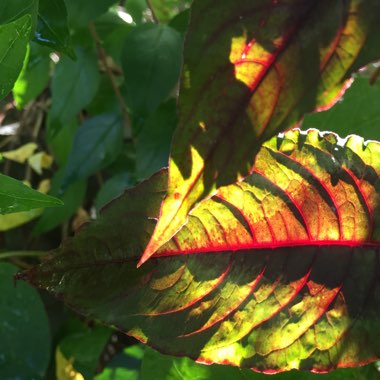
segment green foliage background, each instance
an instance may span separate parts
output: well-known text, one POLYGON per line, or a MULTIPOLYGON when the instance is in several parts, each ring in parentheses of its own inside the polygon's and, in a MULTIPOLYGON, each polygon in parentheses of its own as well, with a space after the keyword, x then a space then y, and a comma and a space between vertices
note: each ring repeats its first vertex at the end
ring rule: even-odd
MULTIPOLYGON (((105 204, 168 163, 171 138, 176 125, 176 102, 182 62, 183 41, 189 17, 190 0, 129 0, 118 2, 114 0, 2 0, 0 6, 0 135, 0 285, 0 379, 144 379, 265 379, 265 375, 223 366, 203 366, 186 359, 165 356, 147 348, 113 330, 79 318, 57 301, 23 283, 13 286, 13 275, 21 268, 28 268, 44 259, 45 253, 57 246, 82 223, 94 217, 105 204), (34 191, 30 187, 48 192, 50 197, 34 191)), ((331 110, 306 117, 302 126, 334 131, 344 136, 354 132, 368 139, 380 139, 379 81, 374 81, 376 66, 371 66, 358 75, 343 99, 331 110)), ((377 365, 373 365, 351 370, 339 370, 328 375, 291 372, 274 376, 275 379, 308 379, 322 376, 327 379, 380 379, 377 365)))

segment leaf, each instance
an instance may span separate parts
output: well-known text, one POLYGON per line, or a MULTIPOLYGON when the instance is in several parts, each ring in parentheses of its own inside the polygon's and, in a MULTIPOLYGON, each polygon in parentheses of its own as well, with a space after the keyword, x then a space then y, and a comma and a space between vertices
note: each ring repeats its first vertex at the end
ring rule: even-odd
POLYGON ((38 96, 44 90, 48 83, 50 78, 50 67, 51 61, 49 55, 49 50, 31 42, 29 52, 24 62, 23 68, 12 90, 16 105, 20 109, 24 108, 26 104, 38 96))
POLYGON ((130 187, 132 181, 130 173, 128 171, 126 172, 120 173, 107 180, 101 188, 98 193, 96 197, 95 204, 97 210, 100 210, 104 205, 108 203, 112 200, 118 197, 124 192, 127 187, 130 187))
POLYGON ((59 349, 61 353, 72 365, 73 370, 80 373, 84 379, 93 379, 99 358, 110 337, 112 330, 105 327, 99 326, 92 329, 87 329, 84 331, 66 336, 59 342, 59 349))
POLYGON ((178 126, 173 140, 170 164, 168 194, 163 204, 159 222, 140 263, 145 261, 183 225, 189 212, 201 200, 213 194, 217 188, 243 178, 250 172, 256 154, 263 142, 280 131, 290 128, 300 121, 305 113, 328 108, 338 99, 350 82, 350 75, 364 65, 380 56, 379 44, 380 34, 379 24, 380 4, 377 0, 334 2, 324 0, 314 1, 287 1, 257 0, 248 2, 244 0, 218 2, 214 0, 195 0, 192 7, 190 25, 185 46, 184 69, 179 99, 178 126))
POLYGON ((12 89, 14 84, 16 81, 23 66, 23 61, 26 54, 29 37, 31 30, 31 15, 26 15, 10 23, 4 25, 0 25, 0 99, 4 98, 12 89))
POLYGON ((0 357, 0 379, 38 379, 43 377, 48 366, 51 340, 49 328, 49 322, 40 297, 37 291, 26 284, 19 284, 15 288, 13 275, 18 271, 17 267, 7 263, 0 263, 0 290, 1 294, 0 305, 0 334, 1 338, 0 357))
POLYGON ((380 231, 378 216, 380 204, 379 178, 380 168, 380 142, 366 142, 354 135, 344 142, 331 133, 322 136, 314 129, 305 134, 295 129, 265 143, 257 157, 252 174, 244 180, 220 189, 213 198, 203 202, 192 212, 186 225, 152 259, 138 269, 134 267, 154 227, 166 189, 166 172, 158 173, 104 208, 101 216, 86 227, 54 253, 54 259, 23 273, 23 278, 60 296, 69 306, 87 317, 101 320, 105 324, 113 325, 164 353, 189 357, 203 363, 229 364, 268 373, 297 369, 325 372, 333 369, 367 364, 380 356, 379 340, 380 284, 378 274, 380 231))
POLYGON ((191 3, 191 0, 151 0, 152 6, 154 10, 156 16, 160 22, 167 22, 175 16, 180 12, 183 11, 189 7, 191 3))
POLYGON ((86 191, 86 182, 82 181, 77 182, 69 186, 63 194, 60 191, 63 175, 63 170, 61 169, 55 173, 52 182, 52 188, 50 193, 61 198, 65 206, 61 208, 52 210, 50 209, 45 209, 41 217, 33 229, 33 234, 38 235, 51 230, 58 226, 72 217, 82 204, 83 203, 86 191))
POLYGON ((107 11, 109 7, 117 2, 117 0, 98 0, 95 2, 91 0, 83 0, 79 2, 76 0, 65 0, 66 6, 68 11, 69 19, 69 23, 72 27, 76 28, 81 27, 86 27, 89 22, 95 19, 107 11))
POLYGON ((327 111, 306 116, 302 124, 302 129, 315 128, 322 130, 328 130, 342 135, 353 134, 361 135, 365 139, 380 140, 380 111, 378 106, 380 95, 380 82, 378 81, 371 85, 368 78, 357 76, 352 85, 345 94, 342 101, 338 102, 335 106, 327 111))
POLYGON ((0 214, 5 214, 23 211, 26 211, 37 208, 62 206, 63 202, 56 198, 46 195, 34 190, 13 178, 0 174, 0 214))
POLYGON ((136 144, 136 173, 139 179, 147 178, 159 169, 168 165, 171 139, 175 128, 177 119, 176 114, 176 101, 172 99, 161 105, 145 122, 140 133, 139 133, 136 144))
POLYGON ((35 0, 3 0, 0 5, 0 24, 5 24, 10 23, 26 15, 32 15, 37 13, 38 2, 35 0))
POLYGON ((99 170, 110 164, 115 159, 122 149, 123 132, 123 128, 121 120, 119 116, 115 114, 103 114, 87 120, 80 126, 74 139, 73 145, 65 170, 62 182, 62 189, 66 189, 68 185, 79 180, 83 180, 94 174, 99 170))
POLYGON ((134 112, 138 114, 143 114, 155 110, 160 103, 167 98, 178 81, 180 72, 181 64, 182 42, 180 34, 175 30, 165 25, 151 24, 146 24, 138 26, 128 34, 125 40, 122 58, 122 62, 127 90, 127 102, 134 112))
POLYGON ((32 156, 35 151, 38 147, 39 146, 35 143, 27 143, 14 150, 10 151, 2 152, 1 155, 7 159, 23 164, 30 156, 32 156))
POLYGON ((48 46, 53 49, 67 54, 70 58, 75 59, 75 54, 71 45, 71 41, 69 31, 67 24, 67 12, 64 0, 39 0, 38 20, 37 29, 35 33, 34 40, 40 44, 48 46))
POLYGON ((51 141, 65 125, 72 123, 73 118, 85 107, 91 102, 97 91, 100 78, 97 63, 97 59, 92 49, 77 48, 75 52, 78 59, 74 62, 65 56, 61 58, 54 72, 52 83, 52 106, 49 113, 48 136, 51 141))

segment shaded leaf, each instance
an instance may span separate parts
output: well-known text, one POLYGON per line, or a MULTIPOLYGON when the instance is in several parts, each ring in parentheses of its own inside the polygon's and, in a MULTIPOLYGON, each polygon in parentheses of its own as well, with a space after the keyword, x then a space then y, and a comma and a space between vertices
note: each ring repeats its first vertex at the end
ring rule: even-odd
POLYGON ((166 186, 167 173, 161 172, 127 192, 104 209, 101 217, 85 227, 57 251, 53 259, 23 274, 23 278, 60 296, 68 305, 84 315, 113 325, 164 353, 189 357, 203 363, 229 364, 268 373, 297 369, 325 372, 336 368, 357 366, 371 362, 380 356, 379 340, 380 284, 378 276, 378 248, 380 240, 379 206, 380 143, 364 141, 355 135, 343 143, 333 133, 321 136, 315 129, 303 134, 295 129, 264 144, 257 158, 252 174, 244 180, 220 189, 214 197, 204 202, 192 212, 186 225, 155 256, 137 270, 136 263, 154 227, 166 186))
POLYGON ((5 214, 17 212, 26 211, 37 208, 62 206, 64 204, 58 199, 41 193, 25 185, 21 182, 13 178, 0 174, 0 214, 5 214))
POLYGON ((1 338, 0 357, 0 378, 5 379, 36 379, 43 378, 49 362, 50 348, 50 339, 49 322, 38 292, 26 284, 19 284, 15 288, 13 275, 18 271, 17 267, 7 263, 0 263, 0 290, 1 294, 0 303, 0 334, 1 338))
POLYGON ((64 53, 74 60, 75 54, 71 44, 70 36, 67 24, 67 13, 64 0, 39 0, 38 19, 37 28, 35 33, 34 40, 40 44, 48 46, 53 49, 64 53))
POLYGON ((0 99, 4 98, 12 89, 22 69, 24 58, 26 54, 31 30, 31 15, 26 15, 10 23, 4 25, 0 25, 0 99))
POLYGON ((68 185, 79 180, 83 180, 94 174, 99 170, 108 165, 115 159, 122 149, 123 131, 122 123, 119 115, 113 114, 103 114, 87 120, 79 127, 75 136, 71 152, 69 156, 62 181, 62 190, 66 189, 68 185))
POLYGON ((49 55, 49 50, 31 42, 29 51, 25 60, 23 68, 12 90, 16 105, 21 110, 30 101, 38 96, 44 89, 47 85, 50 77, 50 67, 51 61, 49 55))
POLYGON ((316 128, 320 130, 332 131, 341 135, 356 134, 361 136, 365 139, 380 140, 380 111, 379 107, 380 91, 380 82, 378 81, 371 85, 368 78, 357 76, 351 86, 344 95, 343 99, 332 108, 326 111, 306 116, 302 124, 302 129, 312 128, 316 128))
POLYGON ((145 261, 183 225, 190 210, 202 199, 209 196, 218 188, 245 177, 251 169, 255 155, 263 142, 278 132, 292 127, 308 112, 328 108, 336 101, 350 82, 350 74, 380 55, 379 43, 380 35, 379 23, 380 3, 376 0, 355 0, 331 2, 327 0, 312 1, 292 0, 287 2, 267 0, 218 2, 214 0, 195 0, 192 7, 190 25, 185 46, 184 70, 179 100, 179 116, 178 127, 173 140, 170 165, 168 195, 163 205, 159 222, 141 261, 145 261))
POLYGON ((137 27, 129 33, 125 40, 122 58, 122 62, 127 90, 127 102, 133 111, 139 114, 143 114, 152 111, 164 100, 168 97, 178 81, 180 72, 181 64, 182 41, 179 33, 175 30, 165 25, 151 24, 145 24, 137 27))
POLYGON ((117 0, 98 0, 94 1, 90 0, 81 0, 80 2, 76 0, 65 0, 66 6, 68 11, 69 19, 69 23, 71 26, 76 28, 81 27, 86 27, 89 22, 95 19, 107 11, 109 7, 117 2, 117 0))
POLYGON ((41 217, 33 229, 33 234, 37 235, 51 230, 55 228, 72 217, 82 204, 85 196, 86 188, 86 183, 82 181, 77 182, 68 187, 62 195, 60 189, 63 176, 63 169, 57 171, 52 180, 52 188, 50 193, 60 198, 64 202, 64 207, 53 210, 45 209, 41 217))
POLYGON ((172 135, 176 126, 177 119, 176 114, 176 101, 173 98, 159 107, 156 112, 150 115, 143 125, 142 129, 138 136, 136 144, 136 174, 139 179, 147 178, 159 169, 168 165, 170 146, 172 135))
POLYGON ((112 200, 120 196, 124 192, 126 188, 131 186, 132 182, 130 172, 124 172, 116 175, 106 181, 99 191, 96 197, 95 204, 97 211, 112 200))
POLYGON ((160 22, 167 22, 179 13, 187 9, 191 5, 192 0, 151 0, 151 3, 156 16, 160 22))
POLYGON ((62 57, 57 65, 53 76, 52 85, 52 106, 49 113, 49 118, 48 131, 50 140, 66 125, 72 123, 73 118, 85 107, 91 102, 97 91, 100 78, 98 68, 96 55, 92 49, 85 49, 80 48, 76 49, 77 60, 75 62, 65 56, 62 57))

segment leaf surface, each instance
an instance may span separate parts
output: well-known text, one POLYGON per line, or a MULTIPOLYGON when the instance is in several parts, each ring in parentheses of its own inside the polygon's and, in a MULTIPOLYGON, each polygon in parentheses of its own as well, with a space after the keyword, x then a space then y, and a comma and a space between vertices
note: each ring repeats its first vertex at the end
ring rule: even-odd
POLYGON ((190 25, 185 46, 184 68, 179 101, 179 122, 173 141, 169 172, 168 194, 163 204, 160 219, 140 263, 144 262, 178 231, 185 221, 190 210, 201 200, 213 194, 216 189, 245 177, 251 169, 255 155, 263 142, 278 132, 291 128, 301 120, 305 113, 328 108, 333 105, 350 83, 351 74, 365 64, 379 57, 379 27, 380 3, 376 0, 355 0, 330 2, 326 0, 311 1, 297 0, 286 1, 258 0, 253 1, 241 0, 237 1, 195 0, 192 7, 190 25))
POLYGON ((265 143, 257 157, 253 172, 244 180, 220 189, 214 197, 204 202, 192 212, 186 225, 145 265, 137 269, 136 262, 154 228, 166 187, 166 172, 158 173, 104 208, 101 217, 81 229, 75 238, 66 241, 52 260, 23 274, 27 281, 56 293, 71 307, 85 315, 115 326, 164 353, 189 357, 204 363, 230 364, 269 373, 295 369, 301 369, 323 372, 339 367, 352 367, 373 361, 380 356, 379 341, 380 284, 378 276, 378 247, 380 239, 379 204, 380 143, 370 142, 366 144, 357 136, 351 137, 344 143, 333 134, 322 136, 314 129, 305 134, 296 129, 265 143))
POLYGON ((45 207, 54 207, 61 206, 64 204, 58 199, 44 194, 30 188, 19 181, 13 178, 0 174, 0 214, 5 214, 30 210, 45 207))

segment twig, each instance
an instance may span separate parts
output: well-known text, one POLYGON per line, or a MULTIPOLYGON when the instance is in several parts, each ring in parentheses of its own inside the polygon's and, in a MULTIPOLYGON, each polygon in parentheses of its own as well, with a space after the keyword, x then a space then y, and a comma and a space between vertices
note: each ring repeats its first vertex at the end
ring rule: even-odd
POLYGON ((154 8, 151 2, 151 0, 146 0, 147 5, 151 12, 152 18, 155 23, 159 23, 159 21, 156 14, 154 10, 154 8))
POLYGON ((125 127, 129 136, 132 137, 132 132, 130 119, 126 104, 117 84, 114 76, 112 70, 111 70, 107 61, 107 56, 106 52, 102 46, 100 39, 97 33, 96 28, 93 22, 89 24, 89 29, 96 46, 98 53, 100 59, 105 69, 106 73, 110 80, 113 90, 115 94, 121 110, 123 115, 125 127))
POLYGON ((374 85, 377 80, 380 76, 380 67, 377 67, 377 68, 373 73, 370 78, 369 83, 370 81, 370 85, 374 85))
POLYGON ((8 259, 18 257, 41 257, 45 256, 49 254, 49 252, 45 251, 7 251, 9 252, 4 252, 0 253, 0 260, 8 259))

